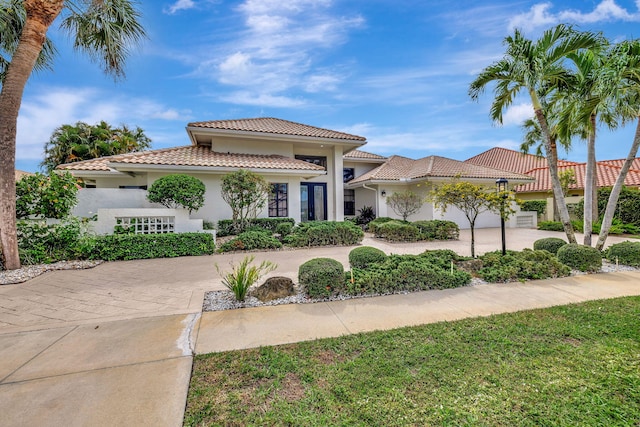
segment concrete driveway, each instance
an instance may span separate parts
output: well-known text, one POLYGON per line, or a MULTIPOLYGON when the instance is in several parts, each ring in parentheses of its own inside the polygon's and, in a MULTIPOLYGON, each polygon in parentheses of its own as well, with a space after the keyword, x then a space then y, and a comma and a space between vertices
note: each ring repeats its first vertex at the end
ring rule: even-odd
MULTIPOLYGON (((345 334, 576 302, 585 300, 640 294, 640 274, 634 272, 593 275, 519 284, 478 286, 442 291, 325 303, 247 309, 200 314, 205 291, 223 289, 215 264, 225 269, 228 263, 240 261, 246 254, 207 256, 105 263, 93 269, 50 272, 22 284, 0 286, 0 410, 2 425, 75 426, 128 425, 173 426, 181 424, 194 354, 292 342, 345 334), (279 328, 285 333, 272 333, 279 328)), ((280 266, 274 273, 296 279, 299 264, 316 257, 332 257, 347 266, 350 247, 336 247, 253 253, 257 261, 271 260, 280 266)), ((469 233, 463 230, 460 241, 411 244, 390 244, 367 238, 362 244, 378 247, 388 253, 420 253, 426 249, 449 248, 461 254, 469 254, 469 233)), ((531 246, 535 239, 563 234, 510 228, 507 232, 508 249, 520 249, 531 246)), ((496 229, 477 230, 476 249, 479 254, 500 248, 500 231, 496 229)), ((621 240, 611 237, 609 244, 621 240)))

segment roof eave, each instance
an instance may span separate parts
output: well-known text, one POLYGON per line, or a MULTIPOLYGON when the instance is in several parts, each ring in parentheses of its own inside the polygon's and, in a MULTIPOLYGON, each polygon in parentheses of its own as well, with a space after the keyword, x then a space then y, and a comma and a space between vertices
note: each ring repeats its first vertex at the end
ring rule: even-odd
POLYGON ((237 171, 239 169, 247 170, 255 173, 264 174, 293 175, 299 175, 304 177, 319 176, 326 175, 326 170, 288 169, 265 168, 245 167, 227 167, 205 166, 175 165, 159 165, 120 163, 109 163, 109 166, 123 173, 130 172, 144 172, 161 170, 170 171, 176 170, 179 171, 186 171, 224 174, 237 171))

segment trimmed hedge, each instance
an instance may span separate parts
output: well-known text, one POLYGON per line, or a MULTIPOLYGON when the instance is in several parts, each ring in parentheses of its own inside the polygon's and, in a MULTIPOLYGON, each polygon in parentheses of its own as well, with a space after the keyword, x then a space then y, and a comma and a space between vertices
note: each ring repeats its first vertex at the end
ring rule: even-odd
POLYGON ((587 272, 596 272, 600 270, 602 266, 602 253, 593 247, 576 244, 567 244, 560 248, 557 253, 558 259, 563 263, 574 269, 587 272))
POLYGON ((418 228, 421 234, 421 240, 457 240, 459 237, 459 228, 458 224, 452 221, 444 220, 423 220, 411 223, 418 228))
POLYGON ((101 259, 107 261, 157 258, 187 256, 211 255, 215 252, 213 237, 210 233, 169 233, 167 234, 120 234, 97 236, 93 237, 93 245, 90 249, 90 259, 101 259))
POLYGON ((404 242, 417 241, 421 239, 421 233, 419 228, 412 224, 407 222, 403 222, 399 220, 393 220, 377 225, 374 233, 375 237, 381 238, 393 242, 404 242))
POLYGON ((552 278, 568 276, 570 273, 570 268, 559 261, 557 257, 551 253, 545 250, 534 250, 526 249, 520 252, 514 251, 509 251, 503 256, 501 251, 496 251, 484 254, 478 258, 482 263, 482 268, 478 271, 478 275, 488 282, 497 283, 508 282, 518 280, 527 280, 552 278))
POLYGON ((376 263, 384 261, 386 259, 387 255, 380 249, 368 246, 362 246, 354 249, 350 251, 349 256, 349 263, 352 268, 358 268, 362 269, 366 268, 370 265, 376 263))
POLYGON ((43 221, 26 220, 17 222, 17 231, 19 255, 22 264, 27 265, 49 263, 65 260, 85 259, 90 252, 92 237, 86 235, 82 223, 78 219, 70 218, 61 223, 48 225, 43 221))
MULTIPOLYGON (((293 227, 296 221, 292 218, 256 218, 250 220, 247 228, 258 227, 275 233, 277 228, 280 224, 289 224, 293 227)), ((217 236, 223 237, 236 234, 233 229, 233 222, 230 218, 226 220, 219 220, 217 223, 217 236)))
POLYGON ((535 250, 546 250, 551 253, 556 255, 559 248, 567 244, 567 242, 560 238, 550 237, 552 238, 545 238, 534 241, 533 248, 535 250))
POLYGON ((538 215, 542 215, 546 212, 547 200, 527 200, 523 201, 521 207, 522 211, 536 211, 538 215))
POLYGON ((239 235, 220 246, 220 251, 223 252, 265 249, 277 249, 282 247, 281 242, 272 236, 270 231, 260 229, 258 230, 250 230, 239 234, 239 235))
POLYGON ((625 265, 640 267, 640 242, 636 241, 627 241, 615 244, 606 249, 604 253, 605 257, 611 262, 618 262, 625 265))
POLYGON ((283 238, 283 242, 288 245, 295 247, 336 245, 335 246, 353 245, 360 244, 365 234, 360 227, 349 221, 338 222, 334 221, 311 221, 300 223, 294 227, 290 234, 283 238))
POLYGON ((565 231, 561 222, 553 221, 542 221, 538 223, 538 230, 551 231, 565 231))
POLYGON ((320 298, 327 297, 335 293, 339 293, 343 288, 345 280, 344 269, 341 263, 335 260, 328 258, 315 258, 306 262, 299 267, 298 278, 299 284, 303 286, 307 295, 312 298, 320 298))
POLYGON ((381 225, 390 221, 397 221, 392 218, 388 217, 378 217, 369 222, 367 226, 368 231, 374 234, 375 235, 377 231, 377 227, 381 225))
POLYGON ((350 295, 377 294, 385 294, 403 291, 411 291, 453 288, 463 286, 469 283, 471 279, 470 274, 460 270, 451 263, 459 258, 454 252, 445 250, 443 251, 429 251, 419 255, 390 255, 382 262, 370 265, 367 269, 352 268, 353 279, 347 280, 345 292, 350 295))

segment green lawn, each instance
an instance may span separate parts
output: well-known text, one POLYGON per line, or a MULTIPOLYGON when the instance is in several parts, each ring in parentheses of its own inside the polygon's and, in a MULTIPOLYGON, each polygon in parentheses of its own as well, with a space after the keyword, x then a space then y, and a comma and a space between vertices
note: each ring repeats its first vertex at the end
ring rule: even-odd
POLYGON ((185 425, 286 425, 309 426, 343 425, 554 426, 640 426, 640 297, 630 297, 509 314, 350 336, 291 345, 204 355, 195 358, 185 417, 185 425))

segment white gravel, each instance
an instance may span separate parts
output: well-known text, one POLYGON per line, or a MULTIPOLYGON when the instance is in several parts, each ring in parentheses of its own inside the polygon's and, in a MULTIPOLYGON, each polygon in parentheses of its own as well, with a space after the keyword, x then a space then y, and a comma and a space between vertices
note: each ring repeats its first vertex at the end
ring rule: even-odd
POLYGON ((21 283, 38 276, 49 271, 60 270, 83 269, 92 268, 102 263, 103 261, 97 261, 62 261, 50 264, 28 265, 16 270, 4 270, 0 271, 0 285, 14 284, 21 283))

